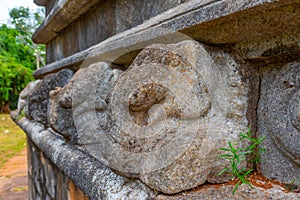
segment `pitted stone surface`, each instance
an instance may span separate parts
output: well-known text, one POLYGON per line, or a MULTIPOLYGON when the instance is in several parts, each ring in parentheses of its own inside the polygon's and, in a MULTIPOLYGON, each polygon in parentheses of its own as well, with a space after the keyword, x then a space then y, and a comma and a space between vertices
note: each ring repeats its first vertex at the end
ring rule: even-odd
POLYGON ((299 119, 300 107, 300 63, 292 63, 285 66, 281 69, 274 69, 265 74, 262 79, 261 90, 261 96, 258 109, 258 129, 260 134, 266 138, 262 146, 268 152, 262 154, 262 158, 260 170, 266 177, 289 183, 294 180, 300 180, 300 123, 299 119))
POLYGON ((111 69, 107 63, 95 63, 89 67, 78 70, 67 85, 63 88, 58 88, 55 90, 50 92, 51 101, 50 105, 50 124, 53 129, 62 135, 73 143, 77 143, 84 144, 93 143, 96 139, 91 129, 95 128, 100 131, 106 124, 107 114, 106 110, 107 110, 108 95, 112 87, 112 85, 121 72, 120 70, 115 69, 111 69), (90 117, 99 118, 99 120, 96 124, 90 123, 90 117))
POLYGON ((21 92, 19 96, 21 99, 26 99, 28 96, 34 89, 39 83, 41 80, 37 80, 33 81, 29 83, 28 84, 21 92))
MULTIPOLYGON (((200 188, 193 191, 187 191, 180 194, 174 195, 159 195, 153 200, 243 200, 251 200, 255 199, 260 200, 298 200, 300 197, 300 193, 286 192, 284 188, 278 185, 267 185, 272 188, 263 188, 255 186, 252 188, 244 184, 239 186, 235 194, 232 194, 234 187, 233 185, 223 185, 213 186, 215 185, 208 186, 204 186, 204 188, 200 188)), ((264 182, 261 183, 264 184, 264 182)))
POLYGON ((143 1, 137 0, 116 0, 115 10, 116 32, 117 33, 119 33, 129 29, 142 23, 150 18, 158 15, 163 12, 184 2, 185 1, 179 1, 169 0, 159 1, 147 0, 143 1))
POLYGON ((70 82, 71 84, 70 84, 63 88, 57 88, 56 90, 52 90, 50 93, 50 97, 49 118, 49 123, 51 128, 52 128, 57 132, 62 135, 69 141, 74 144, 78 142, 78 135, 75 127, 74 124, 72 108, 71 104, 72 104, 71 96, 66 96, 71 93, 72 82, 70 82))
MULTIPOLYGON (((66 86, 66 90, 64 93, 64 99, 71 99, 71 103, 75 127, 76 127, 79 139, 78 143, 87 145, 100 139, 98 133, 94 132, 103 132, 107 125, 107 111, 109 99, 109 94, 115 81, 123 71, 116 69, 112 69, 107 63, 101 62, 100 63, 96 63, 86 68, 83 68, 76 72, 69 85, 66 86)), ((60 99, 60 102, 67 102, 67 100, 60 99)))
MULTIPOLYGON (((82 139, 90 142, 85 145, 86 149, 95 157, 113 169, 126 176, 137 177, 149 186, 165 193, 174 193, 200 185, 206 181, 213 182, 223 182, 229 180, 229 176, 217 176, 218 172, 229 164, 217 158, 220 153, 219 148, 226 146, 228 141, 234 142, 238 140, 238 132, 247 130, 247 121, 246 117, 248 84, 242 81, 240 70, 241 66, 229 55, 219 51, 206 50, 204 46, 194 41, 185 41, 177 44, 165 45, 156 44, 145 48, 137 57, 128 70, 121 75, 115 84, 108 104, 109 112, 105 126, 98 125, 104 119, 96 118, 92 111, 78 117, 79 123, 83 130, 87 129, 91 135, 87 134, 82 139)), ((86 98, 82 104, 92 105, 94 100, 89 103, 86 98)), ((95 95, 95 89, 91 87, 90 94, 95 95)), ((84 93, 84 97, 90 96, 84 93)))
POLYGON ((33 92, 29 95, 28 100, 28 113, 27 117, 40 123, 46 125, 48 124, 48 116, 47 118, 49 103, 49 92, 57 87, 62 87, 66 85, 69 81, 73 75, 73 71, 68 69, 64 69, 54 74, 47 75, 37 86, 33 92))

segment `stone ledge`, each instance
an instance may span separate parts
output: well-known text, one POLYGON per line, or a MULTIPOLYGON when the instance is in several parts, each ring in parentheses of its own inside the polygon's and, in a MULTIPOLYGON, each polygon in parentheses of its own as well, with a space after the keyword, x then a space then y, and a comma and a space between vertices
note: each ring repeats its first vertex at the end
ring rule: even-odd
POLYGON ((16 122, 27 134, 34 144, 38 146, 48 158, 70 178, 74 181, 74 182, 91 200, 95 199, 119 199, 123 198, 132 199, 137 196, 140 199, 151 199, 155 196, 154 192, 138 180, 125 178, 116 174, 108 168, 92 157, 78 149, 68 144, 59 136, 49 130, 45 130, 41 124, 35 123, 25 118, 23 118, 16 122))
POLYGON ((174 43, 185 40, 189 37, 206 43, 215 44, 229 44, 262 39, 291 32, 296 30, 300 20, 297 20, 297 9, 287 13, 290 4, 298 4, 299 0, 284 0, 279 1, 273 0, 260 0, 244 2, 244 1, 212 0, 202 1, 196 0, 190 1, 174 8, 158 16, 153 18, 141 25, 124 32, 116 35, 88 49, 47 65, 34 72, 35 78, 40 78, 49 73, 57 71, 64 68, 75 67, 85 61, 83 66, 87 66, 92 63, 101 61, 110 62, 126 66, 132 62, 137 52, 144 47, 154 43, 164 43, 162 44, 174 43), (259 20, 265 20, 265 22, 257 21, 259 20), (284 13, 284 17, 280 16, 284 13))
MULTIPOLYGON (((59 0, 55 5, 40 27, 36 31, 32 37, 32 40, 36 43, 43 44, 47 43, 58 35, 58 33, 86 12, 94 5, 100 1, 98 0, 79 0, 75 1, 65 0, 59 0)), ((35 1, 36 4, 44 6, 46 2, 44 1, 35 1)))
POLYGON ((218 184, 220 185, 207 185, 201 186, 197 189, 190 191, 185 192, 175 195, 171 196, 165 195, 158 195, 154 200, 189 200, 193 199, 198 200, 202 199, 209 200, 211 199, 216 200, 224 200, 222 199, 231 200, 253 200, 251 199, 264 200, 270 199, 273 200, 281 200, 283 199, 296 200, 300 199, 300 193, 286 192, 285 189, 278 185, 272 185, 271 188, 266 188, 254 186, 251 188, 244 184, 239 186, 235 194, 233 196, 232 192, 235 185, 218 184))

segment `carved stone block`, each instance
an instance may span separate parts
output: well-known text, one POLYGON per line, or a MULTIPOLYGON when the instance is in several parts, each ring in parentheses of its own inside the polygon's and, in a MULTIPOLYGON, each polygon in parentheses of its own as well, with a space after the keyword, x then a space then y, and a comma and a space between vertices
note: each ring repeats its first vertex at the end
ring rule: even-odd
POLYGON ((293 63, 287 65, 280 69, 275 69, 271 70, 262 77, 261 88, 261 92, 258 110, 258 130, 261 136, 265 136, 266 137, 262 147, 266 149, 266 153, 263 153, 260 168, 263 175, 269 178, 289 183, 296 180, 300 180, 300 63, 293 63))
POLYGON ((11 117, 14 119, 18 119, 18 117, 22 114, 22 110, 27 116, 28 114, 28 97, 31 93, 31 92, 35 90, 35 89, 38 85, 41 80, 36 80, 29 83, 28 84, 21 92, 19 96, 17 108, 17 110, 11 112, 11 117))
POLYGON ((69 81, 73 75, 73 71, 68 69, 64 69, 54 74, 50 74, 45 77, 36 87, 34 91, 29 95, 28 100, 28 113, 27 117, 30 119, 45 125, 48 124, 48 116, 47 118, 49 103, 49 92, 57 87, 62 87, 66 85, 69 81))
POLYGON ((51 128, 52 128, 68 140, 74 143, 89 145, 90 143, 94 143, 97 135, 91 130, 103 131, 103 127, 106 127, 107 112, 109 93, 112 89, 112 85, 122 71, 116 69, 112 69, 107 63, 95 63, 88 67, 78 70, 67 85, 62 88, 59 87, 50 92, 50 99, 49 120, 51 128), (93 120, 98 120, 93 124, 93 120))
POLYGON ((72 107, 72 100, 71 96, 72 90, 72 78, 69 84, 63 88, 57 88, 57 89, 50 92, 50 98, 49 117, 49 121, 50 127, 60 134, 64 136, 67 140, 74 144, 78 142, 78 137, 76 129, 74 125, 72 107))
POLYGON ((97 93, 97 84, 106 79, 97 77, 93 71, 98 67, 88 69, 89 77, 94 84, 86 83, 80 85, 78 99, 85 98, 80 105, 73 107, 77 112, 75 124, 82 140, 84 141, 86 149, 95 157, 119 173, 131 177, 139 178, 148 186, 164 193, 174 193, 192 188, 206 182, 223 182, 229 180, 229 176, 217 176, 218 172, 230 164, 216 157, 221 153, 218 148, 226 146, 228 141, 238 142, 238 132, 247 130, 248 122, 246 118, 247 104, 248 83, 243 81, 240 70, 241 66, 233 57, 220 51, 207 50, 205 46, 193 41, 185 41, 180 43, 167 45, 155 44, 146 48, 140 53, 132 64, 117 80, 107 103, 109 108, 105 118, 95 110, 96 99, 102 92, 97 93), (84 90, 85 85, 89 85, 88 90, 84 90))

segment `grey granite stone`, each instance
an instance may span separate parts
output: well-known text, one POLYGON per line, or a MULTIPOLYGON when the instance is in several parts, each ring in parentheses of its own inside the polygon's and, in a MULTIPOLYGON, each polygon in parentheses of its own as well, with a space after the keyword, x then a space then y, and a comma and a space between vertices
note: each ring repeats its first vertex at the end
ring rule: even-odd
POLYGON ((35 121, 43 124, 46 125, 48 124, 48 116, 47 118, 49 103, 49 92, 57 87, 62 87, 66 85, 69 81, 73 75, 73 71, 68 69, 64 69, 54 74, 50 74, 45 77, 36 87, 34 91, 28 96, 28 110, 27 117, 30 119, 35 120, 35 121))
MULTIPOLYGON (((33 81, 29 83, 28 84, 21 92, 19 96, 21 99, 27 99, 27 98, 29 95, 35 88, 39 83, 41 80, 36 80, 34 81, 33 81)), ((21 110, 20 108, 19 110, 21 110)))
POLYGON ((265 73, 262 78, 260 100, 258 110, 258 130, 260 135, 266 137, 262 147, 266 149, 266 153, 262 154, 260 169, 263 175, 271 179, 276 179, 283 182, 290 183, 296 180, 300 180, 300 114, 299 110, 300 106, 300 63, 291 63, 279 68, 274 68, 265 73))
POLYGON ((54 199, 56 195, 55 186, 57 181, 56 178, 55 171, 49 162, 42 162, 42 167, 44 168, 43 170, 45 174, 45 182, 43 182, 47 188, 47 193, 52 197, 50 198, 54 199))
MULTIPOLYGON (((41 5, 47 4, 47 19, 34 36, 35 41, 47 43, 48 64, 35 72, 34 76, 45 78, 30 95, 23 92, 18 106, 26 111, 26 95, 29 100, 29 111, 25 113, 30 120, 23 118, 18 122, 26 131, 28 136, 37 147, 31 149, 30 190, 35 199, 75 199, 67 192, 73 187, 68 184, 68 176, 92 199, 151 199, 156 196, 152 189, 164 192, 155 199, 300 199, 299 194, 283 192, 283 188, 276 185, 269 189, 256 187, 252 190, 242 185, 235 196, 230 195, 234 186, 203 184, 229 181, 228 173, 220 177, 215 174, 230 164, 216 158, 220 154, 219 147, 225 147, 228 141, 237 144, 239 132, 247 129, 246 113, 251 109, 250 126, 256 116, 256 108, 258 117, 258 132, 266 139, 261 147, 267 149, 258 168, 267 177, 289 183, 300 179, 300 145, 299 63, 283 64, 287 62, 282 56, 291 60, 299 55, 299 0, 190 0, 180 5, 183 1, 168 0, 159 2, 153 0, 77 1, 66 0, 48 1, 36 0, 41 5), (252 91, 255 80, 244 62, 239 62, 242 58, 270 62, 278 62, 278 67, 262 69, 260 95, 253 99, 252 91), (78 71, 70 83, 66 86, 72 75, 67 70, 58 78, 48 74, 64 68, 78 69, 83 68, 78 71), (193 41, 178 42, 190 38, 220 47, 209 47, 193 41), (130 66, 126 72, 112 69, 116 65, 123 68, 130 66), (66 138, 77 145, 70 145, 66 138), (61 80, 62 84, 51 84, 61 80), (137 24, 141 25, 126 31, 137 24), (259 98, 258 110, 256 103, 259 98)), ((248 62, 254 68, 262 63, 248 62)))
MULTIPOLYGON (((285 188, 281 186, 273 184, 268 184, 267 188, 260 187, 254 186, 251 188, 246 185, 240 185, 236 192, 233 196, 232 192, 234 187, 233 185, 210 185, 197 189, 193 191, 187 191, 180 194, 175 195, 171 196, 165 195, 159 195, 153 200, 251 200, 255 199, 260 200, 298 200, 300 197, 299 193, 286 192, 285 188)), ((266 183, 262 181, 260 183, 262 186, 266 183)))
POLYGON ((38 43, 42 43, 47 44, 47 63, 49 63, 71 55, 75 53, 86 49, 116 34, 141 24, 150 18, 182 3, 177 0, 167 0, 163 1, 149 0, 139 1, 141 0, 126 0, 104 1, 94 0, 90 1, 82 0, 77 0, 75 4, 70 0, 62 0, 60 1, 49 1, 47 7, 46 18, 44 22, 34 35, 32 40, 38 43), (87 11, 92 10, 92 12, 87 11))

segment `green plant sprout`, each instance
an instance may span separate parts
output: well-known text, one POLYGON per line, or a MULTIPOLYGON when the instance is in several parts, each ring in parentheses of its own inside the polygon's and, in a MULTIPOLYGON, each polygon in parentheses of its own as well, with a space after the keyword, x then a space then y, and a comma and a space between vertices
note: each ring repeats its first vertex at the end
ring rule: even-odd
POLYGON ((299 186, 294 183, 300 183, 300 180, 293 180, 289 183, 291 184, 285 184, 285 188, 290 192, 299 192, 300 188, 300 186, 299 186))
POLYGON ((227 167, 222 170, 218 173, 219 176, 225 173, 226 172, 232 175, 232 178, 236 178, 239 180, 238 181, 235 185, 233 191, 233 196, 237 190, 239 186, 239 185, 244 184, 248 185, 250 188, 254 188, 251 184, 247 179, 248 175, 255 170, 251 169, 241 168, 240 165, 246 158, 247 155, 253 155, 253 159, 249 160, 255 164, 256 165, 260 162, 259 158, 261 153, 265 151, 265 149, 261 148, 259 148, 259 145, 263 143, 264 137, 260 137, 254 138, 252 133, 250 129, 249 128, 246 134, 242 132, 239 133, 240 138, 239 140, 241 141, 246 139, 246 140, 250 141, 250 145, 244 148, 235 147, 231 142, 228 142, 228 144, 229 148, 218 148, 221 150, 227 152, 217 157, 230 161, 230 167, 227 167))
POLYGON ((263 137, 259 137, 255 138, 255 136, 251 131, 249 127, 248 130, 246 134, 245 134, 242 132, 239 133, 240 139, 240 140, 244 140, 245 139, 251 142, 251 145, 247 146, 245 149, 245 150, 249 150, 253 157, 250 161, 251 162, 254 164, 254 167, 258 165, 260 161, 260 157, 263 152, 265 152, 265 149, 258 146, 261 144, 262 144, 265 138, 263 135, 263 137))

